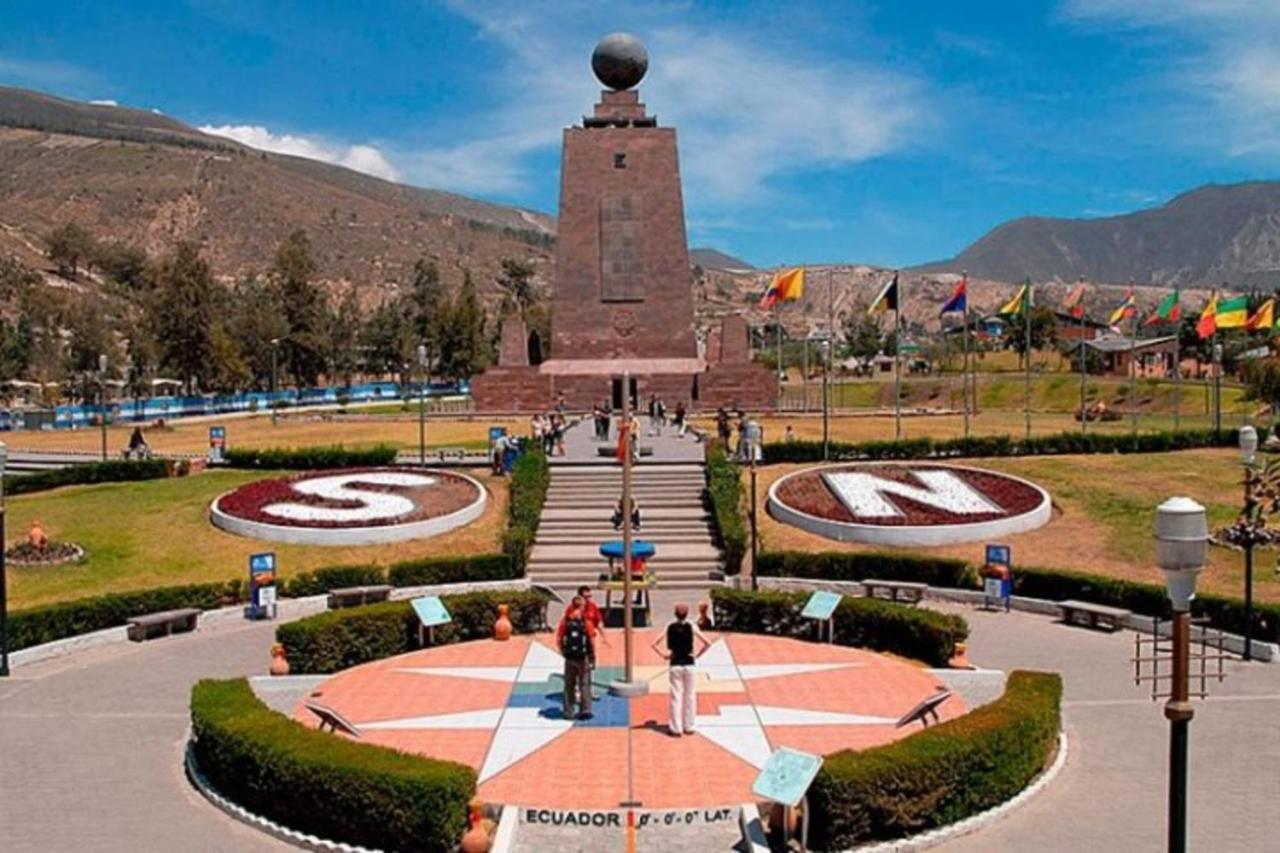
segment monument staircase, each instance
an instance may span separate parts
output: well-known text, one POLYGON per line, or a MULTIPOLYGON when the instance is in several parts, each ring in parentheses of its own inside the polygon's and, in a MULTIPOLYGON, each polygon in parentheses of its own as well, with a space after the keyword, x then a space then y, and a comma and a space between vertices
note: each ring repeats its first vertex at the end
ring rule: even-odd
MULTIPOLYGON (((621 493, 622 470, 614 460, 600 457, 595 449, 601 446, 589 436, 591 426, 585 422, 571 429, 568 438, 569 457, 553 459, 550 485, 528 567, 531 581, 561 589, 587 584, 594 586, 609 564, 597 551, 601 542, 622 538, 611 524, 611 515, 621 493)), ((700 447, 691 435, 643 439, 643 443, 654 447, 654 453, 632 469, 633 493, 641 514, 642 527, 634 536, 655 544, 656 556, 649 564, 661 588, 703 589, 722 578, 720 552, 714 543, 713 523, 704 503, 705 476, 700 447)))

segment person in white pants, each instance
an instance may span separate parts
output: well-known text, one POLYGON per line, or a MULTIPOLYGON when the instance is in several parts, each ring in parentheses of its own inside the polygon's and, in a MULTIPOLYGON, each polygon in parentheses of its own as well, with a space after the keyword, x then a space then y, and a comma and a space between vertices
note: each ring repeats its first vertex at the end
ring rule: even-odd
POLYGON ((669 662, 670 715, 668 728, 671 736, 691 735, 695 733, 696 723, 696 659, 711 645, 696 626, 688 621, 689 607, 684 603, 678 603, 674 610, 675 620, 668 625, 663 635, 657 638, 653 645, 654 650, 669 662), (695 640, 701 643, 701 648, 695 653, 695 640))

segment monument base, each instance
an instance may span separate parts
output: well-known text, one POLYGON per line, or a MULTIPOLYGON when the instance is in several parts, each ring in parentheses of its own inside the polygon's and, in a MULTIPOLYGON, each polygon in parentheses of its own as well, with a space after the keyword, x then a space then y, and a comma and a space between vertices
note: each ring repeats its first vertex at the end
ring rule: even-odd
POLYGON ((643 697, 649 694, 649 685, 647 681, 641 680, 626 681, 622 680, 618 680, 610 683, 609 690, 612 695, 627 699, 643 697))

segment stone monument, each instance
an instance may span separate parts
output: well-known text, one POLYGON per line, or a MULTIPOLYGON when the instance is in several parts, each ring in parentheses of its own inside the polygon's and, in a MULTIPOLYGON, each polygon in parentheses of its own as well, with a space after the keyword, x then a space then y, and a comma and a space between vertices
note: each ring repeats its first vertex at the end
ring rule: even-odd
POLYGON ((604 400, 621 408, 624 371, 632 377, 631 395, 638 403, 652 393, 662 397, 671 411, 679 401, 693 410, 734 405, 755 410, 773 407, 775 386, 768 370, 750 362, 746 325, 741 317, 728 318, 714 339, 716 352, 699 353, 675 129, 659 126, 634 89, 649 68, 644 45, 628 34, 611 34, 600 41, 592 57, 592 69, 606 88, 591 115, 564 131, 555 276, 552 291, 550 358, 536 367, 518 357, 519 347, 504 334, 500 363, 472 382, 472 392, 479 411, 546 409, 562 395, 571 408, 584 409, 604 400))

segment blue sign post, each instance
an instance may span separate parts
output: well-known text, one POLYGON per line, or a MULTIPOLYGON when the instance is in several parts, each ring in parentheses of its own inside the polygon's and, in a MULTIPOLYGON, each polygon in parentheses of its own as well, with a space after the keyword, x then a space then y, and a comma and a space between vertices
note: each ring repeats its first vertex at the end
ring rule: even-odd
POLYGON ((985 550, 985 564, 982 572, 984 597, 984 608, 989 609, 996 602, 1000 602, 1007 612, 1011 609, 1012 587, 1012 571, 1011 546, 999 544, 987 544, 985 550))
POLYGON ((209 429, 209 445, 208 458, 211 463, 219 463, 223 461, 226 445, 226 430, 225 426, 211 426, 209 429))
POLYGON ((818 626, 818 639, 821 640, 822 631, 821 627, 825 622, 828 642, 834 642, 833 615, 842 598, 841 594, 818 590, 812 593, 801 613, 802 618, 814 619, 818 626))
POLYGON ((275 618, 277 594, 276 585, 276 556, 273 551, 251 555, 249 559, 249 618, 254 619, 275 618))

